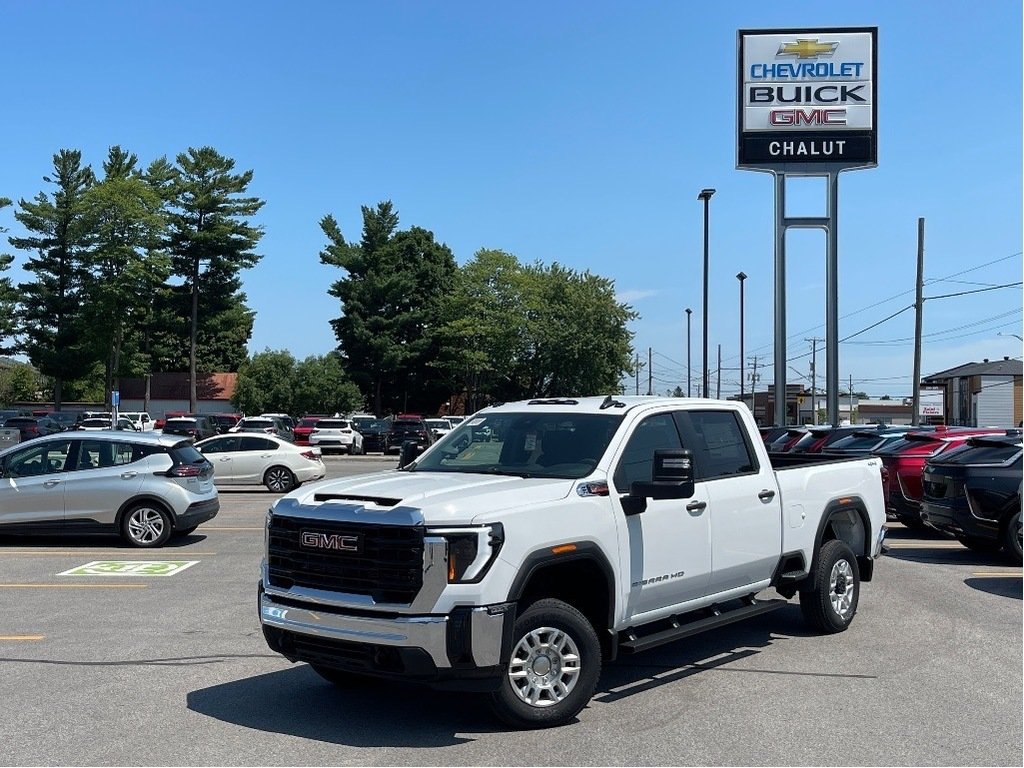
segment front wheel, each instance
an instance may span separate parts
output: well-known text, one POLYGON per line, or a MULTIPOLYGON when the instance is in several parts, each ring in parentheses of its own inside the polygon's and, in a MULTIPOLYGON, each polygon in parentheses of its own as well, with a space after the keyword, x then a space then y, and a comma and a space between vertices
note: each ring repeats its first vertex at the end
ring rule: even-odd
POLYGON ((533 604, 516 620, 513 632, 513 649, 505 675, 498 690, 491 695, 491 705, 497 717, 507 724, 519 728, 544 728, 564 724, 576 716, 590 700, 596 687, 601 669, 601 652, 599 640, 593 626, 578 610, 560 600, 544 599, 533 604))
POLYGON ((822 545, 819 551, 817 567, 812 575, 814 587, 800 592, 800 604, 805 621, 814 628, 825 633, 837 633, 845 630, 852 621, 858 607, 860 582, 858 563, 851 549, 843 541, 831 540, 822 545))

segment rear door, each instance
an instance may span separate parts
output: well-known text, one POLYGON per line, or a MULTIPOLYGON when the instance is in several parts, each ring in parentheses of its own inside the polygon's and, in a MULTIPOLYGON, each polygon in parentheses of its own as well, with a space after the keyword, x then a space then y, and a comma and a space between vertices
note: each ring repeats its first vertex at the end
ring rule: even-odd
POLYGON ((0 526, 12 524, 40 524, 56 527, 62 525, 64 517, 65 469, 71 449, 71 440, 46 440, 14 451, 6 457, 0 485, 0 526))
POLYGON ((236 483, 251 484, 258 484, 262 482, 264 473, 273 461, 279 448, 279 444, 270 439, 253 435, 246 435, 241 437, 241 443, 238 451, 232 454, 234 465, 234 475, 236 483))
POLYGON ((761 582, 771 578, 780 558, 782 543, 782 507, 773 470, 767 462, 761 464, 739 415, 733 410, 708 408, 676 412, 676 416, 685 447, 693 450, 696 486, 705 488, 709 498, 708 514, 712 549, 709 593, 713 594, 761 582))
POLYGON ((66 473, 65 514, 66 522, 93 522, 114 526, 118 510, 123 504, 138 493, 144 480, 145 463, 138 461, 139 455, 131 442, 83 438, 75 441, 77 448, 74 460, 66 473))

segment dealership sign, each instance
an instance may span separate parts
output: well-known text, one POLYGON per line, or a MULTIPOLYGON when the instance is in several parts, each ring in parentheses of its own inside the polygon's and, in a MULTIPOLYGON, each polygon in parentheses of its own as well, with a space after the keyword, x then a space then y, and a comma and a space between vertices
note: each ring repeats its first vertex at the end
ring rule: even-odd
POLYGON ((837 168, 874 167, 877 163, 877 27, 738 31, 738 125, 737 168, 756 170, 810 170, 827 165, 837 168))

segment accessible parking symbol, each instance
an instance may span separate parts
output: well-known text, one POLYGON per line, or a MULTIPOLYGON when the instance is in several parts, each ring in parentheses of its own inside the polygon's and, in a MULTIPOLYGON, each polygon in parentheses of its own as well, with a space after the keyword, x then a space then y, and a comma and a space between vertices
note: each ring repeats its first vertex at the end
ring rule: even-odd
POLYGON ((59 576, 172 576, 201 561, 94 561, 57 574, 59 576))

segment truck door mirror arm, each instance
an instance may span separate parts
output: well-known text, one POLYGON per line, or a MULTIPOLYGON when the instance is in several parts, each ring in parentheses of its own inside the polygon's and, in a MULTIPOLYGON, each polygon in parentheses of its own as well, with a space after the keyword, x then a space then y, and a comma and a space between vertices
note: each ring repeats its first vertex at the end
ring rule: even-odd
POLYGON ((623 507, 627 514, 637 514, 646 508, 646 498, 658 500, 667 499, 682 499, 691 498, 695 491, 693 475, 692 451, 687 450, 654 450, 651 481, 635 481, 631 484, 629 496, 623 499, 623 507), (628 511, 626 499, 635 500, 629 502, 628 506, 636 511, 628 511))

